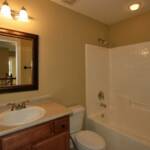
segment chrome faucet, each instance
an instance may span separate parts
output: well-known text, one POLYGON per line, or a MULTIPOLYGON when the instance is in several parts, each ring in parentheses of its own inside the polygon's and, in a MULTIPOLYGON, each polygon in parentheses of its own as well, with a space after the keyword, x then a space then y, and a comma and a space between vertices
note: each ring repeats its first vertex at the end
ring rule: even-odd
POLYGON ((11 111, 24 109, 28 106, 26 105, 31 101, 24 101, 20 103, 8 103, 7 106, 9 106, 11 109, 11 111))

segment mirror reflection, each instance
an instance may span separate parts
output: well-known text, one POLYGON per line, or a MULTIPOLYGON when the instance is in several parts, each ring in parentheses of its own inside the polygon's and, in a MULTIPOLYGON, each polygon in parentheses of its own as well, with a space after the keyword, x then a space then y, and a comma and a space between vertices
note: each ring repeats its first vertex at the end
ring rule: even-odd
POLYGON ((28 85, 32 84, 32 57, 33 59, 32 55, 33 43, 32 39, 22 39, 5 36, 0 36, 0 87, 14 86, 19 85, 28 85))

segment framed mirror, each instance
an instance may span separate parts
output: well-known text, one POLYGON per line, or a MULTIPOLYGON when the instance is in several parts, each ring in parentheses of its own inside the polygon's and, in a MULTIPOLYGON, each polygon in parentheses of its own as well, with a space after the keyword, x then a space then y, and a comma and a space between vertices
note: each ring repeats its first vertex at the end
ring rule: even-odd
POLYGON ((38 88, 38 43, 39 39, 38 35, 27 33, 22 32, 8 29, 0 28, 0 93, 4 93, 15 92, 24 91, 37 90, 38 88))

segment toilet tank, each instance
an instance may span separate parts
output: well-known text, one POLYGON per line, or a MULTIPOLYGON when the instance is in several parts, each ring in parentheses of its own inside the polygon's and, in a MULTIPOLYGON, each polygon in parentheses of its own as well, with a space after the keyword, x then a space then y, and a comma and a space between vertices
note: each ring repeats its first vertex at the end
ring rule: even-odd
POLYGON ((70 110, 71 108, 72 114, 70 117, 70 131, 71 135, 73 133, 75 133, 81 130, 83 125, 85 110, 86 109, 82 106, 78 105, 70 107, 69 106, 70 110))

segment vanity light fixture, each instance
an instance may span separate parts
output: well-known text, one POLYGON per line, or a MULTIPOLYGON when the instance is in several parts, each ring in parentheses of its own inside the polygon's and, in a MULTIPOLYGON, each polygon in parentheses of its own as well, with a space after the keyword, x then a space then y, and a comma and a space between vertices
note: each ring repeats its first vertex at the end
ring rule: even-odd
POLYGON ((13 19, 21 21, 26 22, 30 19, 34 19, 32 17, 28 16, 28 15, 27 11, 25 7, 22 7, 20 11, 13 10, 10 8, 8 3, 7 0, 5 0, 2 5, 0 9, 0 13, 5 17, 9 18, 13 18, 13 19))
POLYGON ((27 11, 25 7, 22 7, 19 13, 19 17, 18 15, 19 19, 19 20, 24 21, 28 21, 29 18, 28 15, 27 11))
POLYGON ((130 4, 129 8, 131 11, 135 11, 139 10, 141 6, 140 3, 135 3, 131 5, 130 4))
POLYGON ((11 18, 11 8, 9 6, 8 2, 5 0, 2 6, 0 11, 3 16, 11 18))

